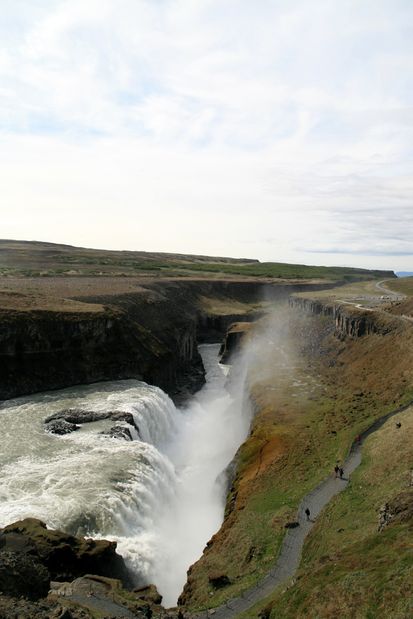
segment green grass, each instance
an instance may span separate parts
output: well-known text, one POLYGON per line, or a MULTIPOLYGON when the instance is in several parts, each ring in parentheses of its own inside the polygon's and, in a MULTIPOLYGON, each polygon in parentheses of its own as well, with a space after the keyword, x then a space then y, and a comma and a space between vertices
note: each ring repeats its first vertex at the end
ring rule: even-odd
MULTIPOLYGON (((328 279, 342 281, 350 281, 362 279, 369 279, 383 277, 383 271, 371 271, 360 269, 333 267, 312 266, 295 264, 266 262, 241 265, 237 264, 226 264, 209 262, 211 263, 174 264, 166 265, 161 268, 177 268, 194 272, 230 274, 251 277, 294 279, 328 279)), ((385 276, 389 276, 388 271, 385 276)))
POLYGON ((346 617, 383 619, 407 618, 413 616, 413 520, 389 525, 383 531, 378 532, 378 513, 381 506, 408 488, 410 471, 412 465, 411 444, 411 435, 413 431, 413 407, 398 417, 402 421, 403 433, 395 427, 394 420, 390 420, 366 441, 363 451, 363 464, 353 473, 351 481, 345 492, 335 497, 322 513, 304 546, 303 557, 295 584, 284 590, 279 591, 243 615, 244 619, 255 617, 266 608, 266 615, 272 619, 294 619, 303 617, 346 617))
POLYGON ((237 276, 259 278, 302 279, 323 279, 342 282, 378 278, 390 278, 394 276, 393 272, 340 267, 313 266, 275 262, 263 262, 229 258, 144 252, 96 250, 44 243, 0 240, 0 268, 4 275, 39 276, 43 274, 50 276, 67 276, 66 271, 75 270, 77 275, 127 275, 134 276, 140 274, 164 275, 173 277, 194 276, 208 277, 237 276))
POLYGON ((413 277, 406 277, 404 278, 399 278, 390 280, 385 282, 385 285, 390 289, 396 292, 399 292, 408 296, 413 296, 413 277))

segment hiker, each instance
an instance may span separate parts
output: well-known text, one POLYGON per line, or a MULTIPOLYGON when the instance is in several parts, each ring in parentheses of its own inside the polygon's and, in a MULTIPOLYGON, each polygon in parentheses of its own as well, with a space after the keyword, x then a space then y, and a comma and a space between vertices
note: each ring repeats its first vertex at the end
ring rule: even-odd
POLYGON ((337 478, 339 474, 340 469, 337 463, 334 468, 335 476, 335 478, 337 478))
POLYGON ((343 479, 344 473, 344 471, 342 467, 339 468, 339 473, 340 479, 343 479))
POLYGON ((357 444, 359 444, 360 446, 361 442, 361 435, 359 435, 361 434, 357 435, 356 440, 357 444))
POLYGON ((308 507, 305 510, 306 517, 307 521, 310 521, 310 511, 308 507))
POLYGON ((396 422, 396 426, 397 428, 401 428, 401 422, 397 421, 399 422, 396 422))

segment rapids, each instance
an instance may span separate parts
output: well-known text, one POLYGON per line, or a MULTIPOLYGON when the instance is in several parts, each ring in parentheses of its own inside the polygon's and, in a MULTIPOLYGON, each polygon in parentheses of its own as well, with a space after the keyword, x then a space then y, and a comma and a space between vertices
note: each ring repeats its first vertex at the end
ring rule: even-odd
POLYGON ((230 393, 226 388, 226 368, 218 363, 218 344, 199 346, 207 373, 205 387, 182 409, 178 409, 161 389, 136 380, 115 381, 77 387, 5 401, 0 407, 1 432, 0 437, 0 527, 30 515, 42 519, 49 527, 92 537, 117 540, 120 553, 136 576, 137 584, 154 583, 162 595, 166 606, 174 605, 185 583, 187 568, 199 558, 206 543, 223 521, 227 478, 223 473, 247 435, 250 423, 250 411, 244 393, 242 372, 232 383, 230 393), (135 440, 129 441, 108 437, 101 433, 113 426, 113 421, 107 420, 84 424, 80 430, 62 437, 45 433, 43 421, 47 416, 69 408, 102 411, 124 411, 132 413, 139 432, 129 427, 135 440))

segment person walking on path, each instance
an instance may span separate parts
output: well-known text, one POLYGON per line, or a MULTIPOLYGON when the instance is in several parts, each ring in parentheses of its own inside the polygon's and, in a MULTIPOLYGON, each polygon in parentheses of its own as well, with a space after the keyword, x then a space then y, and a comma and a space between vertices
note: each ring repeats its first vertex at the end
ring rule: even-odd
POLYGON ((335 476, 336 479, 339 475, 340 468, 339 467, 337 463, 334 468, 335 476))
POLYGON ((307 521, 310 521, 310 511, 308 507, 305 510, 306 517, 307 521))
POLYGON ((339 473, 340 479, 343 479, 344 473, 344 471, 342 467, 339 468, 339 473))

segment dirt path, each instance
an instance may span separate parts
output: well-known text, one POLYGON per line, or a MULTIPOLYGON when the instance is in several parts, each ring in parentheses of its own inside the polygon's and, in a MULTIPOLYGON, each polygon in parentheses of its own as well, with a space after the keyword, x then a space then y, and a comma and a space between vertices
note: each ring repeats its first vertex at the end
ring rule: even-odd
POLYGON ((317 486, 314 490, 307 494, 299 505, 297 519, 299 526, 288 531, 283 541, 278 559, 272 570, 267 574, 259 584, 246 591, 240 596, 229 600, 225 605, 209 610, 204 611, 196 615, 197 619, 212 617, 216 619, 232 619, 250 608, 255 604, 269 595, 279 585, 283 583, 293 576, 299 565, 304 541, 314 524, 315 519, 332 498, 347 487, 351 474, 360 465, 362 457, 362 446, 366 438, 377 430, 391 417, 408 409, 413 403, 410 403, 391 412, 382 417, 370 426, 360 437, 360 442, 353 442, 349 454, 343 465, 345 475, 344 479, 336 479, 331 475, 317 486), (305 513, 305 508, 309 508, 311 521, 307 521, 305 513))
POLYGON ((406 298, 406 295, 400 292, 395 292, 388 288, 385 284, 386 280, 383 280, 376 282, 376 289, 388 296, 391 297, 396 300, 402 300, 406 298))

